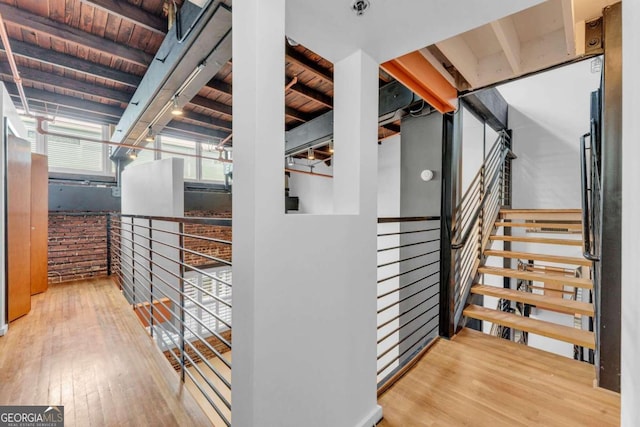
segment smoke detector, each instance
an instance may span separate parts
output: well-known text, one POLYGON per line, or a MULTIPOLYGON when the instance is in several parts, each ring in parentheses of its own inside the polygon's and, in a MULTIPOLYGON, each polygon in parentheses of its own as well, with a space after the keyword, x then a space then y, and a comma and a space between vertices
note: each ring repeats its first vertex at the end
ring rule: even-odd
POLYGON ((358 16, 362 16, 365 12, 369 8, 370 4, 369 0, 354 0, 352 4, 352 9, 356 14, 358 16))

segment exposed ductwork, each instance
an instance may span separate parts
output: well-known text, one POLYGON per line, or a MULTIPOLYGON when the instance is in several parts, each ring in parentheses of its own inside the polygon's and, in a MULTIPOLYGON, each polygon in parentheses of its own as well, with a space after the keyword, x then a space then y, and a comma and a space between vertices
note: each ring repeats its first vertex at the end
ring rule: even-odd
MULTIPOLYGON (((169 31, 120 120, 111 139, 112 142, 138 146, 144 144, 144 138, 150 129, 156 135, 172 120, 171 110, 176 106, 181 107, 193 98, 198 92, 231 58, 231 28, 232 22, 231 9, 218 1, 209 0, 202 8, 191 2, 186 2, 178 15, 176 24, 169 31)), ((124 158, 129 150, 119 146, 113 151, 112 158, 124 158)))

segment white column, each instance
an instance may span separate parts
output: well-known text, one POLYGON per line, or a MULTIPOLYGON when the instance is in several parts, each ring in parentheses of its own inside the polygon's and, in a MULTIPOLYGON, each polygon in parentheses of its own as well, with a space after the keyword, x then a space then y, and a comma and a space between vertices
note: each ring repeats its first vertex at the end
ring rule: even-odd
POLYGON ((361 51, 335 65, 336 149, 334 192, 336 211, 345 215, 285 215, 284 210, 284 36, 285 0, 246 0, 234 3, 233 24, 234 119, 233 266, 234 271, 232 420, 235 427, 266 426, 290 427, 371 426, 381 413, 376 401, 376 296, 377 64, 361 51))
POLYGON ((640 83, 638 79, 640 72, 640 28, 636 25, 640 18, 640 3, 633 1, 624 1, 623 6, 623 148, 622 180, 623 184, 622 205, 622 326, 621 372, 622 426, 627 427, 637 426, 640 415, 640 364, 640 341, 638 335, 640 324, 640 281, 636 265, 640 251, 640 201, 638 197, 640 186, 640 168, 636 165, 640 154, 640 123, 637 118, 640 111, 640 83))

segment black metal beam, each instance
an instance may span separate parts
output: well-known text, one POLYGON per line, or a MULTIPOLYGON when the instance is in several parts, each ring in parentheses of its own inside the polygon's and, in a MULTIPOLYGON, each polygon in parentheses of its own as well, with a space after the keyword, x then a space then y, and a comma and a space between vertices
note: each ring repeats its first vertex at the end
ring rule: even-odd
MULTIPOLYGON (((25 67, 20 67, 20 75, 23 80, 38 83, 50 85, 60 88, 76 92, 80 94, 95 96, 117 102, 126 103, 130 101, 132 94, 74 79, 25 67)), ((0 71, 5 75, 0 77, 3 81, 14 81, 8 66, 1 64, 0 71)))
POLYGON ((232 115, 232 106, 197 95, 188 102, 194 105, 231 117, 232 115))
MULTIPOLYGON (((11 44, 12 50, 15 55, 31 60, 76 72, 111 81, 132 87, 137 87, 142 79, 142 78, 136 75, 127 73, 70 55, 43 48, 27 43, 12 39, 11 44)), ((2 51, 6 53, 3 46, 2 51)))
POLYGON ((333 108, 333 99, 329 96, 322 93, 305 85, 300 83, 295 83, 290 89, 294 92, 308 99, 319 103, 326 107, 333 108))
POLYGON ((507 129, 508 125, 508 104, 496 88, 491 88, 471 93, 463 98, 467 107, 477 115, 493 129, 496 131, 507 129))
POLYGON ((313 61, 293 48, 287 44, 286 47, 286 56, 288 61, 295 63, 300 66, 306 69, 310 72, 326 82, 333 83, 333 72, 323 67, 317 63, 313 61))
POLYGON ((219 92, 223 93, 227 95, 232 95, 232 85, 214 78, 209 81, 206 85, 206 86, 219 92))
POLYGON ((230 131, 232 130, 232 122, 212 117, 207 115, 201 114, 191 111, 185 109, 182 116, 183 118, 211 125, 230 131))
POLYGON ((168 24, 167 20, 152 14, 128 2, 120 0, 80 0, 81 2, 86 3, 92 6, 105 11, 113 15, 131 22, 141 27, 162 35, 166 34, 168 24))
POLYGON ((600 268, 601 286, 599 311, 599 386, 619 393, 621 384, 621 315, 622 249, 621 245, 622 231, 622 98, 622 8, 620 2, 604 9, 604 67, 602 135, 601 149, 602 153, 602 235, 600 268))
MULTIPOLYGON (((40 101, 54 106, 57 105, 66 107, 76 109, 82 112, 91 112, 113 117, 119 118, 124 110, 121 107, 85 100, 78 98, 37 89, 25 87, 24 89, 27 99, 40 101)), ((15 90, 10 90, 10 94, 17 94, 17 89, 15 90)))
POLYGON ((210 138, 224 139, 230 134, 228 132, 217 130, 175 120, 173 120, 166 125, 161 133, 164 134, 171 134, 176 133, 173 131, 179 131, 183 135, 185 133, 196 137, 196 140, 206 141, 210 138))
POLYGON ((153 59, 153 55, 147 53, 141 50, 135 49, 108 39, 106 39, 70 26, 26 11, 0 2, 0 13, 5 21, 11 22, 22 27, 38 32, 43 33, 66 42, 72 42, 117 58, 146 67, 153 59))

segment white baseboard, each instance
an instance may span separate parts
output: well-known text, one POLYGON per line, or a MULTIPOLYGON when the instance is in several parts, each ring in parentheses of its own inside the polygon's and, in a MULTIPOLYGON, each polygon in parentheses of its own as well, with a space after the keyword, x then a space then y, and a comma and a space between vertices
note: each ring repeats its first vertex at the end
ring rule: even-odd
POLYGON ((4 336, 7 333, 8 329, 8 325, 4 324, 6 325, 0 326, 0 336, 4 336))
POLYGON ((358 423, 356 427, 374 427, 382 418, 383 414, 382 407, 377 404, 371 413, 371 414, 359 423, 358 423))

